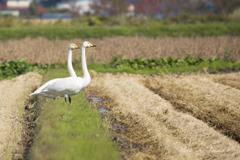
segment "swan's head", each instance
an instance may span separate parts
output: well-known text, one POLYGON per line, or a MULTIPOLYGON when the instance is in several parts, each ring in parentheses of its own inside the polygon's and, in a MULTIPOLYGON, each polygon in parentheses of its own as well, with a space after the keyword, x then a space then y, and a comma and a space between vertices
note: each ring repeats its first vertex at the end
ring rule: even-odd
POLYGON ((69 49, 73 50, 74 49, 79 49, 79 48, 76 44, 72 43, 69 45, 69 49))
POLYGON ((82 45, 84 48, 95 47, 97 46, 95 45, 94 45, 91 43, 87 41, 84 41, 82 45))

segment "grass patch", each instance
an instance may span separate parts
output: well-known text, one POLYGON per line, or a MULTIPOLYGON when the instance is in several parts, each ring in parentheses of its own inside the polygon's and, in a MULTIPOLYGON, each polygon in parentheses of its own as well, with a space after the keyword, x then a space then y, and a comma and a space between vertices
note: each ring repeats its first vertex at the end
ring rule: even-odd
POLYGON ((109 63, 96 63, 96 62, 89 64, 89 69, 95 70, 97 72, 108 73, 106 72, 113 73, 122 72, 140 74, 160 74, 165 75, 163 74, 177 73, 190 72, 194 72, 202 70, 215 71, 222 69, 235 69, 239 70, 240 68, 240 61, 236 61, 224 60, 218 58, 214 56, 208 59, 202 58, 196 58, 189 56, 185 57, 187 58, 174 58, 172 57, 156 59, 148 58, 137 58, 130 60, 125 58, 117 57, 111 62, 109 63))
MULTIPOLYGON (((119 73, 117 72, 124 73, 122 72, 137 74, 169 74, 173 73, 194 72, 202 70, 209 71, 217 71, 222 69, 231 70, 240 70, 240 61, 236 61, 227 59, 220 59, 213 55, 210 59, 204 58, 197 58, 190 56, 183 58, 166 57, 157 59, 149 58, 140 58, 128 59, 124 57, 116 56, 111 62, 107 63, 103 63, 93 62, 88 64, 88 68, 97 72, 106 73, 119 73)), ((66 72, 67 65, 64 63, 49 64, 33 63, 28 63, 23 58, 19 60, 12 60, 3 62, 0 66, 0 80, 7 78, 11 78, 30 71, 36 71, 39 73, 45 73, 49 70, 57 69, 63 70, 62 74, 57 70, 54 73, 55 76, 46 76, 50 79, 57 77, 65 77, 69 75, 66 72)), ((80 62, 76 60, 72 62, 77 73, 77 75, 81 74, 80 62)), ((50 71, 51 74, 54 71, 50 71)))
POLYGON ((13 59, 8 61, 4 61, 1 65, 0 63, 0 80, 6 78, 10 78, 26 73, 34 70, 41 74, 46 73, 47 70, 50 65, 46 64, 36 63, 30 63, 26 61, 26 59, 22 58, 24 59, 17 59, 19 60, 13 59))
MULTIPOLYGON (((65 103, 63 98, 54 100, 50 99, 43 100, 41 106, 43 106, 40 116, 37 122, 39 127, 39 131, 34 142, 30 155, 30 159, 47 159, 65 160, 84 159, 88 160, 105 159, 110 159, 114 160, 116 159, 120 159, 115 145, 110 139, 110 134, 105 124, 101 122, 97 111, 91 107, 84 94, 84 92, 80 92, 79 94, 72 97, 72 106, 65 103)), ((57 70, 51 70, 47 73, 45 77, 45 81, 58 77, 65 77, 69 75, 66 69, 59 69, 57 70)))
POLYGON ((58 38, 62 39, 83 38, 81 39, 90 38, 97 38, 117 36, 145 36, 149 37, 168 36, 193 36, 191 37, 200 36, 209 36, 232 35, 240 35, 240 22, 214 22, 210 23, 188 24, 156 24, 154 23, 150 25, 146 26, 94 26, 90 27, 76 26, 44 26, 26 27, 22 26, 18 27, 0 27, 0 40, 16 39, 20 39, 26 37, 36 38, 37 37, 45 37, 50 39, 54 39, 58 38))

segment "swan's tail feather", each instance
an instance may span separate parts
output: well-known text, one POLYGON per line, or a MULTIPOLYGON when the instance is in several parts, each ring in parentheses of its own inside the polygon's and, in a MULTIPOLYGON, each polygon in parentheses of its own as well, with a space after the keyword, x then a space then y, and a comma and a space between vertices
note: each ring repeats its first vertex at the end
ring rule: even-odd
POLYGON ((34 93, 29 94, 29 96, 40 94, 38 93, 32 92, 34 93))

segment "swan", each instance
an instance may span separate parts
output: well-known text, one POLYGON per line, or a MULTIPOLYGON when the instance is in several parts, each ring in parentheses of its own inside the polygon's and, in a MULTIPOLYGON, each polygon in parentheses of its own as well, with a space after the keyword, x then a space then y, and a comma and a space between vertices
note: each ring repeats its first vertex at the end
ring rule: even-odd
MULTIPOLYGON (((77 77, 77 76, 73 68, 72 63, 72 50, 75 49, 79 49, 79 48, 76 44, 72 43, 68 46, 68 53, 67 64, 68 70, 70 74, 71 77, 77 77)), ((36 94, 40 94, 40 93, 42 90, 43 89, 47 86, 55 82, 60 79, 62 78, 56 78, 58 79, 54 79, 47 82, 32 93, 28 96, 31 96, 36 94)), ((42 96, 52 98, 57 98, 53 95, 41 93, 42 96)))
POLYGON ((94 45, 91 43, 87 41, 84 41, 81 48, 82 55, 81 56, 82 69, 83 71, 83 77, 77 77, 72 67, 72 65, 68 65, 68 67, 70 74, 71 77, 63 78, 59 78, 51 80, 47 82, 40 87, 34 92, 31 94, 30 95, 30 96, 35 95, 39 95, 44 96, 50 98, 61 97, 65 97, 65 101, 67 101, 67 96, 70 104, 71 104, 71 96, 76 94, 78 93, 90 83, 91 79, 90 75, 87 69, 86 58, 86 48, 92 47, 96 47, 96 45, 94 45))
POLYGON ((75 49, 79 49, 79 48, 76 44, 72 43, 71 43, 68 48, 68 53, 67 64, 68 70, 70 74, 70 77, 77 77, 77 76, 73 68, 72 63, 72 50, 75 49))

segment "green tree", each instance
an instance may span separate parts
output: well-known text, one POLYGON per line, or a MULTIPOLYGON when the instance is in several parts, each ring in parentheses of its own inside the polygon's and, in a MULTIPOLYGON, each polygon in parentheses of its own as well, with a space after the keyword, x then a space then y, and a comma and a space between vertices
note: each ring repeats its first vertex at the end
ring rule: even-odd
POLYGON ((37 0, 33 0, 29 7, 29 9, 32 15, 36 15, 35 16, 39 14, 38 11, 38 5, 36 1, 37 0))

